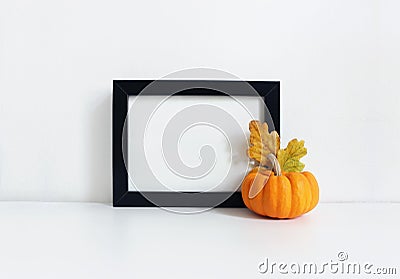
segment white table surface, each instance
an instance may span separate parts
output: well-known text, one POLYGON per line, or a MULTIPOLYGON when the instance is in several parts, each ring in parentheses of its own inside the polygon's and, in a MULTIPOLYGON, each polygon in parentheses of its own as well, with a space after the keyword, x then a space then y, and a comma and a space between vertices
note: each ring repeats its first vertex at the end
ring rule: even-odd
MULTIPOLYGON (((216 209, 199 214, 189 215, 174 214, 157 208, 113 208, 109 205, 89 203, 0 202, 0 278, 225 278, 294 278, 310 278, 304 275, 289 275, 263 274, 258 271, 259 264, 268 257, 269 261, 292 263, 314 262, 318 265, 331 260, 336 261, 338 252, 346 252, 349 257, 348 261, 363 263, 367 262, 379 267, 397 267, 397 275, 384 276, 380 275, 359 276, 356 278, 400 278, 400 204, 388 203, 351 203, 321 204, 311 213, 293 220, 275 220, 258 217, 246 209, 216 209)), ((350 274, 343 277, 326 273, 322 278, 354 278, 350 274)))

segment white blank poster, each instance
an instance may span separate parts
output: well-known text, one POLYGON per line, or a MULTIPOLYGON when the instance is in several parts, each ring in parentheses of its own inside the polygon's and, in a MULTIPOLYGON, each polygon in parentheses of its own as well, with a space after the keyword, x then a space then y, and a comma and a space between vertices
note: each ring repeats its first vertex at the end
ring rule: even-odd
POLYGON ((196 191, 238 191, 242 180, 248 171, 249 162, 246 152, 248 144, 248 123, 253 119, 264 119, 264 103, 262 99, 257 97, 195 96, 130 96, 129 101, 129 112, 127 118, 128 151, 125 160, 130 180, 129 191, 183 191, 187 192, 196 191))

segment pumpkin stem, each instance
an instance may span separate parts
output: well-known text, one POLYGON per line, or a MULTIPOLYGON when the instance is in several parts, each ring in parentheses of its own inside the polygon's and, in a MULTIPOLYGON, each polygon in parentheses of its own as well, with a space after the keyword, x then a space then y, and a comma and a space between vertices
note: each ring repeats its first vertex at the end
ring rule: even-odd
POLYGON ((281 174, 281 168, 279 163, 276 157, 273 153, 271 153, 267 155, 267 157, 272 163, 272 168, 276 176, 280 176, 281 174))

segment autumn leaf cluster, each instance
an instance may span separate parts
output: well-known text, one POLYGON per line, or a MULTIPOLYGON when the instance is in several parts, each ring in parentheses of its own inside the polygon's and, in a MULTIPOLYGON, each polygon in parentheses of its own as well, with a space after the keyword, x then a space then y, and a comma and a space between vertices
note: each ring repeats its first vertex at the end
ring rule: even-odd
POLYGON ((250 135, 250 139, 248 151, 248 157, 256 161, 259 166, 268 166, 270 162, 267 156, 271 153, 276 156, 280 165, 282 170, 286 172, 301 172, 306 166, 299 160, 307 154, 307 150, 304 146, 304 141, 302 140, 292 139, 284 149, 280 149, 280 139, 279 134, 275 131, 269 132, 269 128, 267 123, 262 123, 256 120, 252 120, 249 124, 250 135))

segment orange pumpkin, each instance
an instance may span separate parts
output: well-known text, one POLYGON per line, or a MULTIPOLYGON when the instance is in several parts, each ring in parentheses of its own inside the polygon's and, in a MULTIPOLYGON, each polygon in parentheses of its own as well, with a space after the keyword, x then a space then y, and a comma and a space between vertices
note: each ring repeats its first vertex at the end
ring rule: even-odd
POLYGON ((264 168, 255 168, 247 175, 243 181, 241 190, 244 203, 249 209, 258 214, 275 218, 294 218, 310 211, 317 205, 319 198, 319 189, 318 184, 314 176, 309 172, 281 172, 278 161, 273 154, 269 154, 269 159, 273 161, 274 171, 270 171, 264 168))

